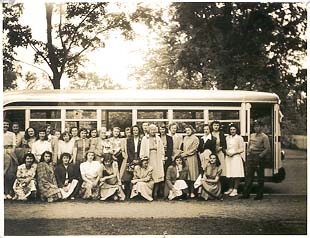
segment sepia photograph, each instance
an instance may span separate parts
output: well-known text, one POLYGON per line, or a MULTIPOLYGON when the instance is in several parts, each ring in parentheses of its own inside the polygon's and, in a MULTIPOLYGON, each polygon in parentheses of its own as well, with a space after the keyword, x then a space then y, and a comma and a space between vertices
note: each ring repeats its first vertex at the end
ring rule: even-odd
POLYGON ((1 218, 3 222, 0 236, 142 236, 149 235, 159 237, 233 235, 307 235, 307 8, 308 2, 242 2, 100 1, 2 0, 2 26, 3 116, 1 121, 3 128, 3 172, 1 176, 2 208, 1 218))

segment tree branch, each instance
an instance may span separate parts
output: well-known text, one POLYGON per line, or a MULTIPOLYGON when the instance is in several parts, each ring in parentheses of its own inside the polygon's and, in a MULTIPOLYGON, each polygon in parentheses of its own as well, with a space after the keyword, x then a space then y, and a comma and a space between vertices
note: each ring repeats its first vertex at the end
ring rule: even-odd
POLYGON ((28 65, 38 69, 42 71, 46 74, 47 74, 47 75, 51 80, 51 78, 48 72, 45 70, 37 66, 26 62, 18 59, 14 59, 14 60, 28 65))

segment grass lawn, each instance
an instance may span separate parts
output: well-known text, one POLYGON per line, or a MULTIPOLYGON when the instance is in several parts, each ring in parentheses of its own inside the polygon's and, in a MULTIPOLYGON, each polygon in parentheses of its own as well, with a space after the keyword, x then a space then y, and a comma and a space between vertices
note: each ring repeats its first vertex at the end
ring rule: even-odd
POLYGON ((306 221, 248 221, 231 218, 197 217, 193 218, 168 218, 156 219, 148 218, 144 219, 102 218, 58 219, 25 219, 21 220, 11 219, 5 219, 4 228, 5 228, 4 235, 21 235, 25 236, 34 235, 42 236, 53 235, 161 235, 165 234, 174 235, 227 235, 250 234, 264 235, 287 234, 306 235, 307 229, 306 221))

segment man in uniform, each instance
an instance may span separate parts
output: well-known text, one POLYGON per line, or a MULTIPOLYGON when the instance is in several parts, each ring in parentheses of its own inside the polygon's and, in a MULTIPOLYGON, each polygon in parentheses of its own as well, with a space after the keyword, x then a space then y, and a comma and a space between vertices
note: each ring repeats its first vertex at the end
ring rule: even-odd
POLYGON ((239 198, 242 199, 246 199, 250 197, 250 192, 251 190, 255 172, 257 172, 258 185, 257 194, 254 200, 259 200, 263 199, 264 177, 264 162, 269 152, 270 154, 270 145, 268 136, 262 132, 263 126, 262 122, 258 121, 254 121, 254 133, 251 134, 249 143, 248 148, 246 164, 246 170, 245 185, 243 193, 239 198))

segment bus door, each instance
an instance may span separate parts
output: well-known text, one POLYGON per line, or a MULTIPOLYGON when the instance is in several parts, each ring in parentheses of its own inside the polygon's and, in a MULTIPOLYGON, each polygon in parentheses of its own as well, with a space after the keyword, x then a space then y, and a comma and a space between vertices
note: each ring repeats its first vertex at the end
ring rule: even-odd
POLYGON ((277 168, 275 165, 277 160, 275 155, 276 155, 277 148, 275 144, 276 134, 276 127, 277 123, 275 121, 274 105, 273 104, 257 103, 252 103, 251 105, 250 122, 250 134, 254 133, 253 126, 255 120, 259 120, 260 121, 264 124, 263 129, 263 133, 264 133, 268 136, 270 145, 271 151, 266 157, 265 162, 265 177, 270 178, 274 175, 273 174, 277 172, 277 168))

